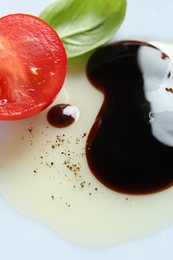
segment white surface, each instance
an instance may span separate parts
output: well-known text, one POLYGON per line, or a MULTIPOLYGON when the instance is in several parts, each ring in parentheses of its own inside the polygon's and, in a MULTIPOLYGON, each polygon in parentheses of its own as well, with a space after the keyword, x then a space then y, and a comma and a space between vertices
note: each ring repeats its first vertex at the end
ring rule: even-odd
MULTIPOLYGON (((169 260, 173 259, 173 226, 161 231, 155 235, 142 239, 119 245, 112 248, 106 249, 93 250, 77 246, 65 241, 50 229, 40 223, 22 216, 9 207, 1 194, 0 199, 0 259, 7 260, 45 260, 49 259, 54 260, 78 259, 85 260, 100 260, 107 259, 111 260, 115 259, 122 260, 156 260, 169 260)), ((173 40, 173 15, 172 17, 173 4, 173 0, 152 0, 148 1, 142 0, 128 0, 127 12, 125 21, 116 36, 117 39, 137 38, 138 36, 144 38, 164 39, 173 40)), ((41 1, 31 0, 27 1, 21 0, 7 0, 0 2, 0 15, 19 12, 24 12, 38 15, 43 8, 54 1, 50 0, 39 0, 41 1)))

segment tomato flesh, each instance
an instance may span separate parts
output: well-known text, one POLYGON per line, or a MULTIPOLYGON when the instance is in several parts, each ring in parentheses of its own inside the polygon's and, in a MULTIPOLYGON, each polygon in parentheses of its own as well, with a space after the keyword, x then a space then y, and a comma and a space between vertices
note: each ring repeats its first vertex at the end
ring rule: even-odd
POLYGON ((43 110, 52 103, 55 98, 62 87, 65 79, 67 68, 67 58, 65 50, 61 40, 58 35, 52 27, 38 17, 26 14, 12 14, 0 18, 0 98, 0 120, 9 120, 27 118, 43 110))

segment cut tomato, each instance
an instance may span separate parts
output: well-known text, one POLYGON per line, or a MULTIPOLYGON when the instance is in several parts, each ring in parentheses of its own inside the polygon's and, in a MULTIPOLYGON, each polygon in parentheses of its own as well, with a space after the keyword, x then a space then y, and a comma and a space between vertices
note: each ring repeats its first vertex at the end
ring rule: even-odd
POLYGON ((61 40, 58 35, 52 27, 38 17, 26 14, 12 14, 0 18, 0 120, 9 120, 27 118, 41 111, 53 102, 53 101, 63 85, 65 79, 67 67, 67 58, 65 50, 61 40))

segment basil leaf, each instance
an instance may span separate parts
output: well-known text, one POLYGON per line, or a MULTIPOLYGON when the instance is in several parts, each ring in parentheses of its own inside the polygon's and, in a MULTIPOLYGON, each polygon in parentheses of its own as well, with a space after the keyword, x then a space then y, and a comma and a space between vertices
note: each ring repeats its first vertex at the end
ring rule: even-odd
POLYGON ((126 0, 60 0, 52 4, 42 11, 40 17, 52 26, 57 32, 63 42, 67 53, 68 59, 85 53, 92 50, 108 41, 116 32, 119 28, 123 21, 125 17, 126 9, 126 0))

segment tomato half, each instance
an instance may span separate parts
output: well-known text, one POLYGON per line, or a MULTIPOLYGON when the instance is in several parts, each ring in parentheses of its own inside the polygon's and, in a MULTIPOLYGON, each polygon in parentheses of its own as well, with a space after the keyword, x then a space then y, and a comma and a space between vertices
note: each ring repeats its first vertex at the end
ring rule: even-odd
POLYGON ((39 112, 47 107, 53 101, 63 85, 65 79, 67 67, 67 58, 65 50, 61 40, 58 35, 52 27, 38 17, 26 14, 12 14, 0 18, 0 120, 9 120, 27 118, 39 112))

